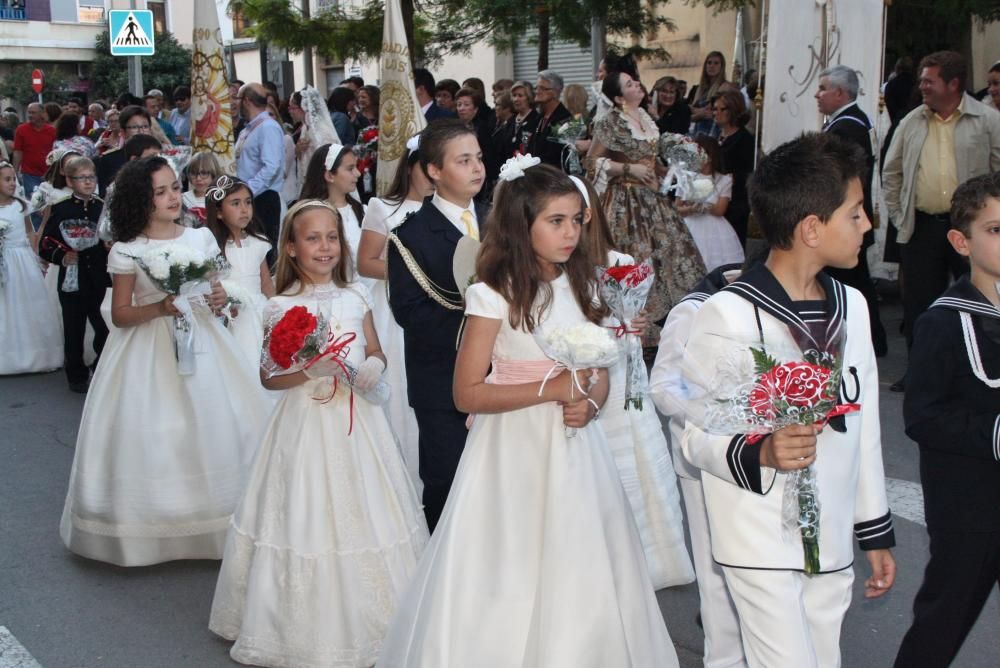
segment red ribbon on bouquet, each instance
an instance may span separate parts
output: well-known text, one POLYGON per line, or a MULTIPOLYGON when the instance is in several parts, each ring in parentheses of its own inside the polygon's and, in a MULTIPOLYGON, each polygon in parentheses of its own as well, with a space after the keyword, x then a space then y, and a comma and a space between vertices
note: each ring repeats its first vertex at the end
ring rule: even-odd
POLYGON ((625 322, 615 327, 607 326, 606 328, 611 330, 617 338, 621 338, 626 335, 630 334, 634 335, 638 335, 642 334, 641 330, 635 330, 629 329, 625 322))
MULTIPOLYGON (((328 357, 341 368, 345 376, 351 375, 343 361, 347 354, 347 346, 357 338, 356 332, 349 332, 334 338, 331 333, 329 345, 322 352, 305 365, 304 370, 309 368, 324 357, 328 357)), ((353 389, 351 386, 349 404, 349 436, 352 432, 353 426, 354 396, 353 389)), ((332 392, 322 403, 327 403, 333 399, 339 386, 338 377, 333 376, 332 392)))

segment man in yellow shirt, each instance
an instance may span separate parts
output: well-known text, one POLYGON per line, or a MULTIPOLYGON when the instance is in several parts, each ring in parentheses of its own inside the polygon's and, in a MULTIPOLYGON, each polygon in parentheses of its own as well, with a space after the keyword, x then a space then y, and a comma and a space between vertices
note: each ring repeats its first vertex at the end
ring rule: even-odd
MULTIPOLYGON (((886 156, 883 171, 883 188, 891 222, 897 229, 901 252, 901 274, 904 314, 903 326, 909 348, 915 321, 948 286, 951 279, 968 272, 968 263, 952 249, 946 237, 950 225, 949 216, 952 195, 957 186, 972 177, 1000 170, 1000 113, 983 105, 965 92, 967 67, 964 58, 956 52, 942 51, 927 56, 920 62, 919 83, 923 104, 901 119, 886 156)), ((901 392, 905 383, 901 380, 890 388, 901 392)))

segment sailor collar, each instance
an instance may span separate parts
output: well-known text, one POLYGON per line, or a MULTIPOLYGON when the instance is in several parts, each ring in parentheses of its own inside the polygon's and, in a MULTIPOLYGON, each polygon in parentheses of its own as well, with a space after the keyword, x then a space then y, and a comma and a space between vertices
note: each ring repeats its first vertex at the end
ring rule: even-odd
POLYGON ((724 288, 728 283, 725 276, 726 272, 740 269, 742 264, 729 264, 719 266, 707 274, 679 303, 690 301, 704 302, 710 297, 724 288))
POLYGON ((800 347, 812 347, 818 350, 826 350, 830 345, 839 340, 844 332, 847 306, 846 291, 841 283, 821 272, 816 276, 826 296, 825 301, 828 322, 822 341, 817 341, 807 325, 794 309, 793 302, 779 282, 765 265, 760 265, 746 272, 735 281, 722 290, 732 292, 749 301, 756 307, 766 312, 786 324, 800 347))
POLYGON ((989 301, 972 283, 967 275, 963 275, 939 298, 932 304, 931 308, 945 308, 973 315, 977 315, 1000 320, 1000 310, 989 301))

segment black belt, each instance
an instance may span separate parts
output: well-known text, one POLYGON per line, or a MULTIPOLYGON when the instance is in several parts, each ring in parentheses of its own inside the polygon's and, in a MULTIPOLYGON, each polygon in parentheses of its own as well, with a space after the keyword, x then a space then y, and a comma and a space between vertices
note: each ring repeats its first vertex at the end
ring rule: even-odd
POLYGON ((950 213, 932 214, 919 210, 915 210, 915 218, 921 218, 926 220, 930 220, 948 225, 950 225, 950 213))

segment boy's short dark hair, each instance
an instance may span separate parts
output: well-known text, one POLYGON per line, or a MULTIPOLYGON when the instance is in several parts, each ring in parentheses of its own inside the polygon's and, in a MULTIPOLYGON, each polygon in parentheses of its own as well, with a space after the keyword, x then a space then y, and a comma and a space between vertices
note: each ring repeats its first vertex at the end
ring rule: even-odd
POLYGON ((958 230, 967 238, 971 236, 971 225, 980 211, 986 206, 988 199, 992 198, 1000 200, 1000 172, 995 172, 974 177, 961 184, 954 192, 952 199, 950 214, 951 228, 958 230))
POLYGON ((151 134, 137 134, 127 139, 122 147, 127 160, 141 157, 144 152, 152 147, 162 151, 162 143, 151 134))
POLYGON ((967 69, 965 58, 960 53, 953 51, 938 51, 925 56, 920 62, 918 69, 922 70, 927 67, 938 67, 940 77, 946 84, 955 79, 959 80, 959 90, 964 91, 966 87, 967 69))
POLYGON ((433 75, 426 68, 415 68, 413 72, 414 88, 423 87, 428 96, 433 96, 435 92, 435 80, 433 75))
POLYGON ((421 132, 419 153, 421 166, 425 174, 430 178, 427 167, 432 164, 439 168, 443 167, 447 142, 467 134, 476 136, 475 131, 464 122, 456 118, 435 119, 421 132))
POLYGON ((752 212, 761 229, 770 248, 791 249, 795 227, 809 215, 815 215, 825 223, 844 202, 850 180, 854 178, 862 178, 866 171, 865 157, 859 146, 828 133, 805 133, 798 138, 781 145, 761 160, 750 179, 748 187, 752 212))
POLYGON ((438 81, 435 87, 435 92, 444 91, 450 93, 451 97, 455 97, 460 89, 458 82, 452 79, 443 79, 438 81))

